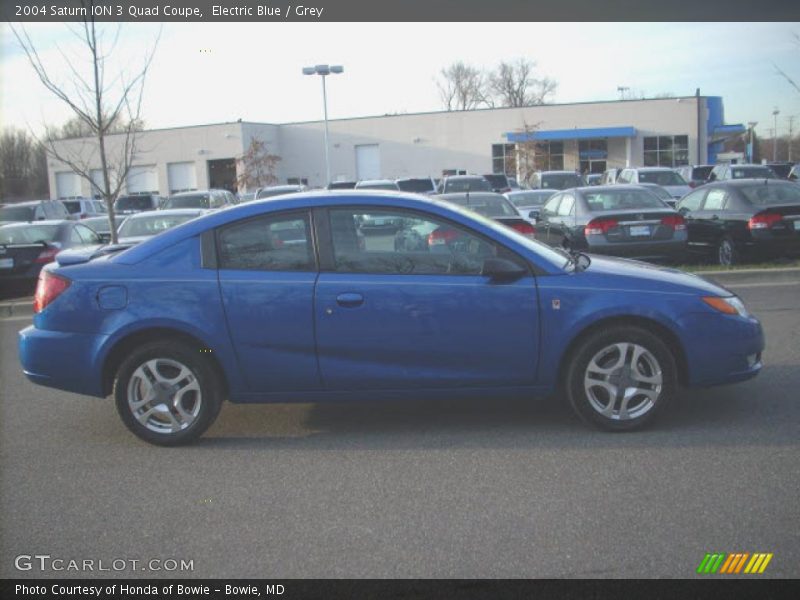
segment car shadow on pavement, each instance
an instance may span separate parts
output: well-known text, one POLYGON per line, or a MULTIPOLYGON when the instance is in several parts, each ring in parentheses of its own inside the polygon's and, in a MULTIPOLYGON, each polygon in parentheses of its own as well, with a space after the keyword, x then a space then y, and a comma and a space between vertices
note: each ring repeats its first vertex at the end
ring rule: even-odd
POLYGON ((268 405, 225 405, 217 422, 196 445, 200 448, 329 449, 361 448, 391 450, 432 447, 520 448, 533 447, 630 447, 719 446, 757 444, 792 445, 797 443, 796 429, 800 419, 800 410, 794 390, 800 388, 800 371, 792 365, 767 366, 758 379, 731 386, 681 391, 674 401, 652 426, 638 432, 615 434, 598 431, 584 424, 574 417, 564 397, 495 399, 387 401, 268 405), (769 395, 765 395, 764 377, 772 382, 769 395))

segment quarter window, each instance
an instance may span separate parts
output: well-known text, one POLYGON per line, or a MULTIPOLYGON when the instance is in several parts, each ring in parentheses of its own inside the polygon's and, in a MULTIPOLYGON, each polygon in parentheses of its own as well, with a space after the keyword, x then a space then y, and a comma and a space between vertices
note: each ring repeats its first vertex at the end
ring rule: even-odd
POLYGON ((708 192, 704 205, 704 210, 720 210, 724 208, 727 198, 727 193, 722 189, 713 189, 708 192))
POLYGON ((688 211, 694 211, 698 210, 703 199, 706 193, 706 190, 699 190, 691 193, 681 200, 678 208, 688 211))
POLYGON ((219 260, 221 269, 280 271, 309 271, 315 268, 311 243, 309 221, 306 215, 285 215, 261 217, 233 224, 222 229, 219 234, 219 260))
POLYGON ((448 222, 406 211, 372 211, 348 209, 335 209, 330 211, 331 234, 334 253, 334 269, 338 272, 384 274, 465 275, 480 275, 485 259, 497 256, 508 258, 511 253, 482 238, 448 222))
POLYGON ((558 208, 558 216, 570 216, 573 210, 575 201, 574 197, 570 195, 566 195, 563 199, 558 208))

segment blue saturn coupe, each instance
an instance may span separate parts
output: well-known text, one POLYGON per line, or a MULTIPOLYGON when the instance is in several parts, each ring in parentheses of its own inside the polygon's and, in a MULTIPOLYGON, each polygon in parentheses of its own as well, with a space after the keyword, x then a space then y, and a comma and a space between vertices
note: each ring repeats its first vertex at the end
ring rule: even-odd
POLYGON ((746 380, 760 372, 764 338, 761 326, 734 294, 697 276, 633 261, 552 249, 469 209, 434 199, 390 191, 306 192, 242 204, 195 219, 121 252, 63 252, 41 272, 35 297, 33 325, 19 333, 19 357, 26 376, 35 383, 90 396, 113 397, 122 420, 133 433, 152 444, 175 445, 194 441, 213 423, 225 399, 239 403, 454 397, 559 394, 584 421, 607 430, 632 430, 651 422, 683 386, 706 386, 746 380), (364 236, 361 224, 377 218, 391 220, 397 227, 364 236))

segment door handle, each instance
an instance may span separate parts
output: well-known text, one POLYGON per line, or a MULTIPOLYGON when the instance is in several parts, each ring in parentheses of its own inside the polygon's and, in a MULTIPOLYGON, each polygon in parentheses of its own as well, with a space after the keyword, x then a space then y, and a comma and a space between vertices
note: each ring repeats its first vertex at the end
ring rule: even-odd
POLYGON ((342 293, 337 296, 336 300, 339 305, 343 307, 356 307, 362 305, 364 301, 364 299, 362 295, 358 293, 342 293))

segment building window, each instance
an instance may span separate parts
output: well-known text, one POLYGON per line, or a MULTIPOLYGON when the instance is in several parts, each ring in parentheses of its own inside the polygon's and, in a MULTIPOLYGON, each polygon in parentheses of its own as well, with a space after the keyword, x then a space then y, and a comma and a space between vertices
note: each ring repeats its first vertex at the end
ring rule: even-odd
POLYGON ((644 137, 644 166, 654 166, 675 167, 683 165, 688 165, 689 160, 688 135, 681 135, 677 136, 666 136, 644 137))
POLYGON ((514 177, 516 176, 516 144, 492 144, 492 171, 496 174, 505 174, 514 177))
POLYGON ((580 170, 582 174, 598 174, 602 173, 606 170, 607 148, 607 139, 589 139, 587 140, 579 140, 579 148, 580 170))
POLYGON ((537 170, 563 170, 564 166, 564 144, 560 141, 554 141, 550 142, 542 142, 536 144, 535 153, 535 164, 537 170))

